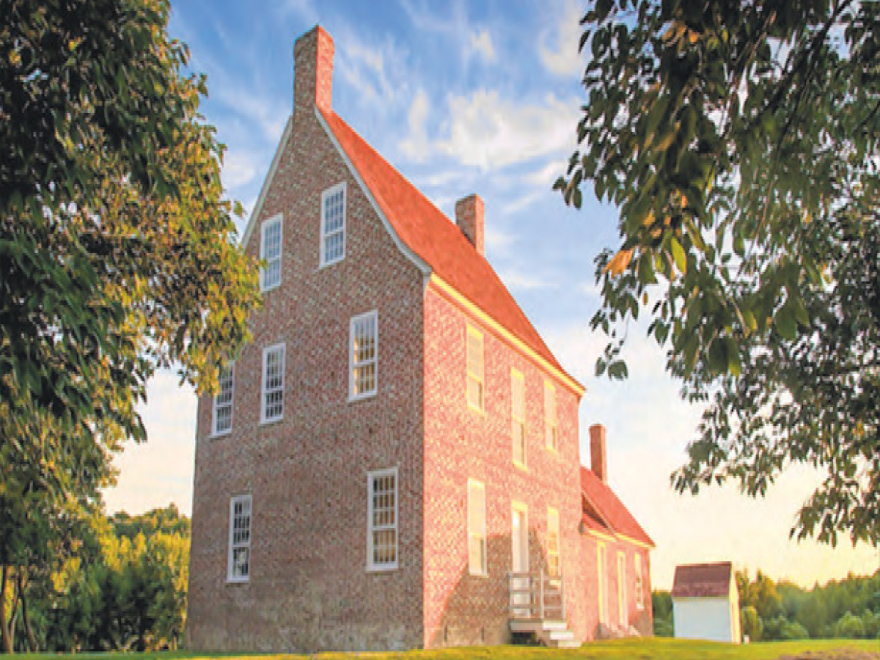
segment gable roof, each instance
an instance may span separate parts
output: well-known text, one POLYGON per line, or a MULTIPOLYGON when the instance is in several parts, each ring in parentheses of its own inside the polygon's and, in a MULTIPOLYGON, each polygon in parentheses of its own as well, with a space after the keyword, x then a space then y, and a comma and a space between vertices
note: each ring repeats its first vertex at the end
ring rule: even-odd
POLYGON ((624 537, 654 547, 654 543, 610 487, 586 467, 581 466, 581 486, 583 498, 583 512, 582 521, 585 527, 594 531, 624 537))
POLYGON ((343 120, 334 112, 316 108, 317 113, 327 126, 402 243, 429 266, 435 274, 580 388, 579 396, 584 388, 563 369, 485 258, 477 252, 455 223, 450 220, 343 120))
POLYGON ((733 574, 731 562, 719 562, 691 565, 680 565, 676 567, 672 592, 672 597, 681 597, 685 598, 698 597, 727 597, 730 592, 731 581, 733 574))

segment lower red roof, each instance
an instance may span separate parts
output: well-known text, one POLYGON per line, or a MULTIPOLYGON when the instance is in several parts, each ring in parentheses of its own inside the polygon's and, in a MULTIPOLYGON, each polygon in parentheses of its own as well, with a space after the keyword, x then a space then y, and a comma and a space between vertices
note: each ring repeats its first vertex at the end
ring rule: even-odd
POLYGON ((585 525, 592 530, 623 536, 653 547, 654 543, 609 486, 595 475, 590 469, 581 466, 581 486, 584 499, 584 511, 583 516, 585 525))

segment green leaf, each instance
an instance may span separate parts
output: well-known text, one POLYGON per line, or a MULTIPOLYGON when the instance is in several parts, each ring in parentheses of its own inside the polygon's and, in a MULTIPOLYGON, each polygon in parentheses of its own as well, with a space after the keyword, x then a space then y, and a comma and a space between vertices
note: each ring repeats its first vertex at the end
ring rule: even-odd
POLYGON ((687 261, 685 253, 681 245, 674 236, 670 236, 669 242, 672 255, 675 263, 679 271, 683 274, 687 272, 687 261))

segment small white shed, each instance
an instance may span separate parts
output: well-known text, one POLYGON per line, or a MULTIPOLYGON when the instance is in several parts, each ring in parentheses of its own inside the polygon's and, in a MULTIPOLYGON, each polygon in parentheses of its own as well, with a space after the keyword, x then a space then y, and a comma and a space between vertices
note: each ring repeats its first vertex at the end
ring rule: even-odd
POLYGON ((740 644, 741 634, 738 593, 731 561, 691 565, 680 565, 676 567, 672 592, 675 638, 699 639, 740 644))

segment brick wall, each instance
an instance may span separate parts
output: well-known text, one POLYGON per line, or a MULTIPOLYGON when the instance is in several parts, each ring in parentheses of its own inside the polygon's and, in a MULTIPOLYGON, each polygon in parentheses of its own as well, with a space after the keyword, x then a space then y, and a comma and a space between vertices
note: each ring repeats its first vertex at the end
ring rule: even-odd
MULTIPOLYGON (((313 104, 296 104, 291 141, 280 160, 257 221, 283 213, 282 286, 266 294, 263 307, 251 320, 253 340, 236 360, 233 429, 229 435, 211 439, 211 399, 205 396, 199 401, 187 648, 218 650, 312 651, 331 648, 360 649, 410 648, 422 644, 422 370, 422 318, 423 275, 401 255, 316 118, 313 104), (367 573, 367 471, 391 467, 399 469, 399 569, 385 573, 367 573), (378 393, 374 398, 348 402, 348 346, 350 317, 377 309, 379 334, 378 393), (320 196, 323 190, 344 180, 347 184, 346 256, 341 262, 319 269, 320 196), (251 492, 253 500, 250 578, 246 584, 226 583, 230 496, 251 492), (263 347, 286 341, 283 421, 261 427, 259 414, 263 347)), ((259 224, 246 245, 248 253, 259 256, 259 224)))
POLYGON ((599 543, 605 545, 606 561, 604 575, 607 598, 606 626, 615 631, 627 632, 630 626, 642 636, 653 636, 653 623, 651 601, 650 556, 649 550, 642 546, 603 535, 601 539, 588 531, 580 537, 585 559, 584 581, 585 623, 588 640, 594 640, 601 636, 600 630, 598 548, 599 543), (619 613, 618 553, 624 553, 625 569, 623 576, 625 584, 625 624, 621 625, 619 613), (636 591, 635 558, 636 554, 641 555, 643 583, 643 600, 642 607, 637 606, 636 591))
POLYGON ((560 516, 561 559, 567 597, 567 619, 579 640, 586 637, 584 602, 583 548, 577 527, 581 516, 579 476, 578 397, 555 380, 559 426, 559 452, 545 449, 544 418, 544 381, 549 374, 436 288, 429 284, 425 296, 425 362, 424 539, 425 647, 509 642, 508 576, 511 566, 512 503, 516 501, 528 506, 530 570, 546 566, 547 507, 557 508, 560 516), (477 479, 485 485, 487 526, 488 576, 471 576, 468 571, 467 534, 467 479, 477 479), (485 413, 470 410, 466 400, 466 324, 470 323, 483 334, 484 358, 485 413), (512 458, 511 412, 511 367, 524 374, 526 398, 527 470, 514 466, 512 458))

